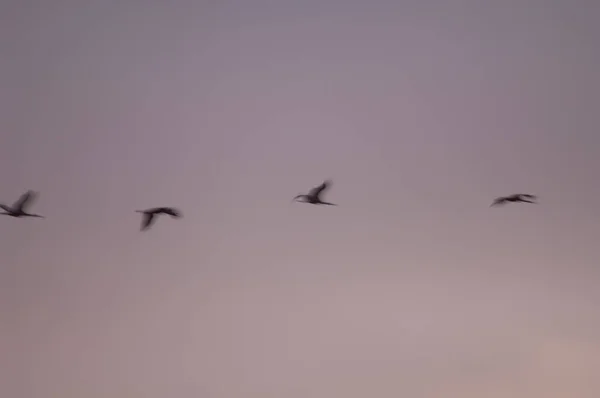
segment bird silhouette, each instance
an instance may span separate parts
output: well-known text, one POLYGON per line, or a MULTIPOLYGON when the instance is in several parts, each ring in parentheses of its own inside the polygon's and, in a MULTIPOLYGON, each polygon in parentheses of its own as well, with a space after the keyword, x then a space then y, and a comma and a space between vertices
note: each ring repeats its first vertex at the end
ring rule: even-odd
POLYGON ((307 203, 318 205, 326 205, 337 206, 337 204, 326 202, 321 199, 321 196, 325 190, 331 186, 331 181, 327 180, 320 185, 310 190, 308 194, 299 194, 292 200, 295 201, 307 203))
POLYGON ((513 194, 513 195, 502 197, 495 199, 491 206, 496 206, 505 204, 510 202, 515 203, 519 202, 537 204, 536 199, 538 198, 534 195, 526 194, 513 194))
POLYGON ((143 213, 143 217, 141 227, 141 231, 147 230, 153 224, 155 220, 155 216, 161 214, 165 214, 169 215, 174 218, 181 218, 181 213, 176 209, 168 207, 159 207, 157 208, 153 208, 145 210, 135 210, 139 213, 143 213))
POLYGON ((26 217, 44 218, 43 216, 36 214, 32 214, 27 212, 27 210, 31 205, 33 201, 38 195, 33 191, 30 190, 25 193, 11 206, 0 204, 0 208, 6 212, 0 214, 17 218, 26 217))

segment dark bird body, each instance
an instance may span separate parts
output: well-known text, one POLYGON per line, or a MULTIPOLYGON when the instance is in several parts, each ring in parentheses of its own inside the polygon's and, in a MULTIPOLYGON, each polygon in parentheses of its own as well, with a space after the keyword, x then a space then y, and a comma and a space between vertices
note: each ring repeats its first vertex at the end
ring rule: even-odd
POLYGON ((27 212, 27 210, 31 205, 37 194, 30 190, 22 195, 12 206, 8 206, 0 203, 0 208, 6 212, 0 214, 17 218, 23 217, 27 217, 44 218, 43 216, 36 214, 32 214, 27 212))
POLYGON ((331 186, 331 181, 324 181, 322 184, 310 190, 308 194, 301 194, 296 196, 292 201, 296 201, 318 205, 326 205, 337 206, 336 204, 328 202, 322 201, 321 196, 325 190, 331 186))
POLYGON ((517 203, 519 202, 524 203, 528 203, 537 204, 536 199, 538 198, 534 195, 526 194, 516 194, 508 196, 502 197, 497 198, 491 205, 492 206, 502 205, 508 203, 517 203))
POLYGON ((136 210, 136 212, 143 213, 143 217, 141 227, 141 231, 147 230, 154 222, 157 215, 161 214, 165 214, 169 215, 174 218, 181 218, 181 213, 176 209, 168 207, 159 207, 145 210, 136 210))

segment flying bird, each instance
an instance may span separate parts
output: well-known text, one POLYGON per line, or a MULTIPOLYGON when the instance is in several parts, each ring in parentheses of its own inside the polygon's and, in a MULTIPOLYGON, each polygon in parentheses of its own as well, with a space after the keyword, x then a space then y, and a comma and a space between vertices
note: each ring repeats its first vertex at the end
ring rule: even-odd
POLYGON ((307 203, 319 205, 326 205, 337 206, 337 204, 326 202, 321 199, 321 196, 325 190, 331 186, 331 181, 327 180, 320 185, 310 190, 308 194, 301 194, 296 196, 293 200, 294 201, 302 202, 307 203))
POLYGON ((43 216, 36 214, 32 214, 27 212, 27 210, 31 205, 37 194, 33 191, 30 190, 25 193, 11 206, 0 204, 0 208, 6 212, 0 214, 1 215, 5 215, 17 218, 23 217, 27 217, 44 218, 43 216))
POLYGON ((181 213, 176 209, 168 207, 159 207, 157 208, 153 208, 145 210, 135 210, 139 213, 143 213, 143 217, 141 227, 141 231, 147 230, 155 221, 155 216, 161 214, 165 214, 169 215, 174 218, 181 218, 181 213))
POLYGON ((509 202, 515 203, 519 202, 537 204, 536 199, 538 198, 534 195, 526 194, 513 194, 513 195, 502 197, 495 199, 491 206, 503 205, 509 202))

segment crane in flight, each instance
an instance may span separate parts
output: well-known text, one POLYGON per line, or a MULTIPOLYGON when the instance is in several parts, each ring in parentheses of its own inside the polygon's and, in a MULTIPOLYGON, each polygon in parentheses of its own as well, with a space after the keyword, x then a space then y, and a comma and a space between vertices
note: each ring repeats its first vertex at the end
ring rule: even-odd
POLYGON ((161 214, 165 214, 169 215, 174 218, 181 218, 181 213, 177 209, 169 207, 159 207, 157 208, 153 208, 145 210, 136 210, 136 212, 144 214, 143 215, 141 227, 141 231, 149 229, 151 225, 155 222, 155 217, 161 214))
POLYGON ((0 204, 0 208, 5 211, 0 214, 17 218, 26 217, 44 218, 43 216, 36 214, 28 213, 27 211, 36 197, 38 195, 33 191, 30 190, 25 193, 21 195, 19 199, 11 206, 0 204))
POLYGON ((296 196, 293 200, 294 201, 313 204, 318 205, 326 205, 337 206, 337 204, 326 202, 321 199, 321 196, 325 190, 331 186, 331 181, 327 180, 320 185, 310 190, 308 194, 301 194, 296 196))
POLYGON ((513 195, 502 197, 495 199, 491 206, 496 206, 505 204, 510 202, 515 203, 521 202, 522 203, 528 203, 537 204, 536 199, 538 198, 534 195, 526 194, 513 194, 513 195))

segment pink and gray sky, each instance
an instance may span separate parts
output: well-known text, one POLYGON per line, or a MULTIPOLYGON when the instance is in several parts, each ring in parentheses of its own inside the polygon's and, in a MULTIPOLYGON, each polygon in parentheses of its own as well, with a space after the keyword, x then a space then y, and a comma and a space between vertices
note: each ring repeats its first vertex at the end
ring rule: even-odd
POLYGON ((32 209, 48 219, 0 219, 0 395, 9 398, 565 398, 597 398, 600 391, 600 178, 600 27, 600 2, 581 0, 121 0, 7 0, 0 15, 0 202, 11 203, 28 188, 41 192, 32 209), (289 203, 292 197, 327 178, 335 181, 326 198, 341 205, 336 208, 289 203), (160 219, 152 230, 140 234, 137 209, 164 205, 180 207, 183 220, 160 219), (519 192, 538 194, 541 204, 488 208, 494 197, 519 192))

